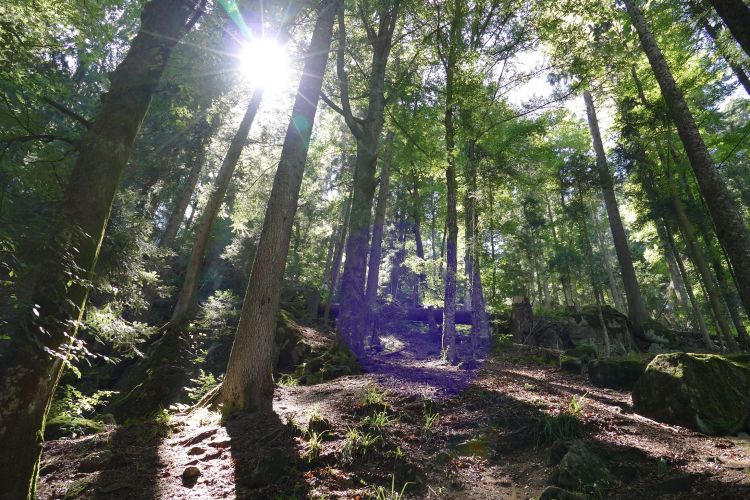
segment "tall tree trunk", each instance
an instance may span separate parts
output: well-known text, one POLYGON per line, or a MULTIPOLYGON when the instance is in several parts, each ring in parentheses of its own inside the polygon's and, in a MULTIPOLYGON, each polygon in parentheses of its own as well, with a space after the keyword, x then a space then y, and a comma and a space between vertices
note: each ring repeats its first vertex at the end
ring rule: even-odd
POLYGON ((682 277, 677 260, 679 256, 675 254, 670 243, 664 226, 658 218, 654 222, 661 245, 663 249, 665 259, 673 288, 676 292, 681 307, 687 317, 689 317, 691 312, 690 303, 685 283, 682 277))
POLYGON ((692 309, 694 319, 704 342, 707 348, 711 350, 716 349, 709 335, 699 304, 694 294, 690 277, 685 267, 676 245, 672 231, 665 222, 663 226, 669 246, 669 250, 673 253, 677 265, 685 285, 692 309))
POLYGON ((717 277, 718 285, 733 324, 734 324, 740 346, 744 349, 748 349, 750 345, 748 345, 748 333, 739 309, 737 297, 728 282, 727 282, 724 269, 720 261, 713 252, 712 249, 709 249, 710 255, 711 265, 717 277))
POLYGON ((405 251, 406 235, 406 211, 401 213, 400 218, 396 224, 396 242, 397 248, 392 257, 391 272, 389 282, 391 295, 394 302, 399 302, 399 284, 402 272, 402 266, 405 259, 406 249, 405 251))
POLYGON ((607 328, 602 311, 602 301, 603 295, 599 286, 598 280, 596 279, 592 246, 588 230, 586 208, 582 195, 582 191, 578 188, 579 201, 581 205, 581 216, 582 234, 584 242, 584 252, 590 273, 591 284, 597 307, 599 320, 602 328, 605 347, 605 357, 609 357, 611 353, 611 346, 607 328))
POLYGON ((446 174, 447 193, 446 228, 446 265, 443 326, 443 348, 449 361, 453 363, 457 362, 455 317, 456 305, 457 271, 457 244, 458 238, 457 215, 457 191, 456 170, 454 153, 455 147, 455 135, 453 119, 453 104, 451 103, 446 106, 444 121, 445 125, 445 137, 447 161, 446 174))
MULTIPOLYGON (((645 51, 660 87, 670 114, 677 128, 697 181, 701 194, 705 200, 716 230, 717 236, 729 259, 737 284, 740 297, 746 310, 750 310, 750 236, 741 215, 734 203, 718 171, 714 166, 708 150, 685 100, 672 75, 665 59, 646 23, 640 9, 634 0, 624 0, 645 51)), ((744 28, 750 31, 750 22, 744 28)))
POLYGON ((685 243, 689 251, 692 260, 702 279, 708 298, 716 319, 721 334, 728 348, 733 352, 737 351, 737 344, 734 338, 729 324, 727 319, 726 310, 707 265, 705 259, 703 252, 698 242, 696 233, 692 224, 688 218, 682 202, 677 196, 674 191, 672 194, 672 203, 676 217, 676 221, 684 237, 685 243))
MULTIPOLYGON (((465 202, 466 242, 466 270, 469 281, 469 288, 471 300, 472 329, 471 330, 473 351, 476 351, 479 341, 484 341, 488 339, 490 330, 481 278, 481 244, 479 228, 479 216, 477 207, 478 187, 478 156, 476 148, 476 140, 470 138, 467 142, 466 180, 467 184, 467 193, 465 202)), ((546 301, 549 304, 549 296, 545 283, 546 301)))
POLYGON ((350 216, 352 197, 353 193, 350 191, 349 195, 346 200, 342 209, 341 222, 338 231, 338 240, 336 244, 332 266, 330 272, 330 276, 329 280, 330 286, 324 313, 324 323, 327 324, 330 318, 331 310, 333 301, 336 291, 342 262, 347 238, 348 222, 350 216))
POLYGON ((494 304, 497 292, 497 275, 496 252, 495 235, 494 206, 494 199, 493 190, 494 186, 490 186, 488 190, 489 220, 489 228, 490 254, 491 263, 492 267, 491 300, 494 304))
POLYGON ((604 149, 600 133, 592 96, 587 90, 583 95, 586 103, 588 120, 596 155, 596 163, 598 174, 614 244, 619 263, 628 305, 628 316, 636 331, 642 331, 648 319, 648 312, 643 301, 629 249, 627 239, 620 215, 614 191, 612 179, 607 163, 604 149))
POLYGON ((165 248, 171 248, 174 244, 178 231, 182 224, 186 210, 192 197, 199 179, 201 171, 206 161, 206 153, 211 137, 212 127, 205 121, 203 121, 196 132, 197 140, 193 150, 189 156, 188 161, 191 165, 188 175, 176 201, 175 206, 171 214, 163 235, 158 246, 165 248))
POLYGON ((194 310, 197 304, 197 297, 203 266, 204 257, 214 223, 223 203, 227 191, 259 107, 262 100, 263 88, 259 88, 254 91, 242 120, 231 142, 215 180, 213 189, 201 215, 200 222, 186 270, 182 286, 179 293, 177 302, 172 313, 171 322, 176 324, 188 318, 194 310))
POLYGON ((367 31, 368 41, 372 47, 371 70, 367 88, 368 102, 365 119, 358 119, 352 115, 348 92, 348 79, 344 67, 344 52, 346 45, 346 33, 343 10, 339 15, 339 47, 337 55, 337 67, 341 88, 342 109, 345 120, 357 140, 357 157, 354 175, 352 210, 349 222, 349 236, 346 247, 346 258, 342 280, 342 297, 338 323, 339 331, 357 356, 364 355, 364 337, 367 331, 368 317, 365 298, 366 271, 369 246, 373 200, 376 183, 375 176, 379 141, 384 121, 385 97, 384 93, 386 68, 391 49, 392 39, 399 13, 400 0, 391 0, 379 3, 377 32, 364 17, 368 15, 362 11, 363 22, 369 27, 367 31))
POLYGON ((185 228, 183 231, 183 235, 179 240, 184 241, 191 227, 194 220, 198 205, 199 200, 195 199, 190 207, 190 213, 185 223, 185 228))
MULTIPOLYGON (((425 258, 424 247, 421 232, 421 210, 422 210, 419 186, 420 184, 419 176, 415 166, 413 178, 413 185, 412 194, 413 202, 412 207, 413 231, 415 242, 415 246, 416 256, 423 262, 425 258)), ((426 276, 424 272, 420 272, 416 274, 415 287, 415 306, 419 306, 420 302, 420 289, 426 289, 426 276)))
POLYGON ((750 7, 742 0, 709 0, 718 14, 733 36, 749 57, 750 55, 750 7))
POLYGON ((625 304, 624 304, 613 273, 609 247, 600 229, 600 222, 598 209, 594 209, 593 212, 595 234, 602 254, 603 263, 605 267, 610 287, 610 291, 615 308, 622 312, 626 312, 627 310, 625 304))
MULTIPOLYGON (((382 256, 382 241, 388 197, 393 140, 393 132, 389 131, 386 136, 380 179, 380 183, 375 211, 371 247, 369 258, 365 299, 366 303, 366 311, 371 312, 375 309, 379 279, 379 273, 382 256)), ((371 316, 368 320, 368 337, 370 336, 373 325, 371 316)))
POLYGON ((92 277, 112 205, 122 172, 130 156, 134 141, 173 48, 198 18, 193 4, 176 0, 153 0, 145 5, 141 17, 141 26, 125 58, 110 76, 111 87, 103 96, 100 110, 81 147, 50 234, 49 244, 25 261, 30 271, 19 278, 17 289, 21 312, 7 323, 10 340, 0 340, 0 472, 2 476, 2 498, 15 499, 34 498, 46 416, 63 368, 63 360, 69 357, 77 331, 77 324, 83 316, 88 290, 85 282, 92 277), (77 268, 79 276, 71 281, 67 271, 77 268))
POLYGON ((164 190, 164 181, 170 174, 176 165, 179 156, 181 152, 181 147, 175 146, 167 150, 164 158, 160 158, 156 160, 161 162, 160 168, 156 169, 156 173, 146 180, 141 187, 140 193, 144 203, 150 192, 150 198, 148 198, 148 205, 145 212, 146 218, 153 218, 161 201, 164 190))
POLYGON ((334 20, 341 0, 323 0, 318 7, 318 17, 306 55, 302 75, 273 184, 237 330, 221 390, 220 400, 224 414, 240 410, 271 409, 273 396, 272 363, 272 351, 278 313, 281 287, 296 209, 314 121, 332 39, 334 20))
POLYGON ((702 2, 691 2, 691 6, 698 23, 713 41, 721 58, 724 59, 727 64, 747 93, 750 95, 750 77, 744 68, 735 62, 730 58, 719 44, 719 33, 716 27, 712 25, 710 19, 708 19, 706 9, 702 8, 704 4, 702 2))

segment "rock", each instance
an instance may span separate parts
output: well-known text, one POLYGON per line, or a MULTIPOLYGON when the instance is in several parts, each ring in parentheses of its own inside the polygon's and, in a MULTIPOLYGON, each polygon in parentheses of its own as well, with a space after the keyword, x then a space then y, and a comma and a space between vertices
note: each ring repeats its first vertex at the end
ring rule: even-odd
POLYGON ((88 473, 98 471, 104 469, 112 463, 114 459, 114 453, 108 450, 105 450, 97 452, 91 453, 82 460, 79 465, 79 471, 88 473))
POLYGON ((632 389, 637 381, 646 369, 646 363, 640 360, 626 359, 606 359, 604 360, 594 360, 588 366, 588 374, 591 381, 595 386, 617 389, 632 389))
POLYGON ((195 446, 190 449, 187 454, 190 455, 199 455, 204 454, 206 450, 204 448, 197 446, 195 446))
POLYGON ((542 493, 539 498, 539 500, 583 500, 586 498, 584 496, 555 486, 548 486, 542 493))
POLYGON ((548 452, 548 459, 549 465, 553 466, 558 465, 566 453, 568 452, 570 444, 568 441, 556 440, 551 446, 548 452))
POLYGON ((125 495, 125 490, 131 490, 134 488, 130 484, 123 482, 115 482, 109 483, 97 488, 97 492, 104 494, 109 494, 117 492, 121 495, 125 495))
POLYGON ((603 461, 591 451, 580 441, 574 441, 569 444, 567 453, 563 457, 553 475, 553 483, 558 486, 575 490, 593 487, 600 489, 613 485, 616 480, 614 476, 603 461))
POLYGON ((202 441, 214 435, 218 430, 218 428, 213 428, 206 430, 192 435, 180 442, 183 445, 193 445, 202 441))
POLYGON ((201 473, 200 469, 195 466, 187 466, 184 470, 181 476, 183 485, 191 487, 196 483, 201 473))
POLYGON ((105 428, 103 423, 88 419, 79 417, 72 417, 65 415, 57 415, 47 420, 44 433, 45 440, 53 440, 68 437, 75 437, 103 432, 105 428))
POLYGON ((694 477, 688 474, 681 474, 681 475, 672 477, 664 480, 656 484, 655 487, 656 491, 665 494, 672 494, 683 493, 691 490, 695 479, 694 477))
MULTIPOLYGON (((541 318, 537 320, 531 337, 527 342, 539 346, 560 349, 564 349, 586 345, 594 346, 598 350, 603 352, 605 348, 604 332, 599 316, 599 308, 595 306, 586 306, 579 312, 572 311, 564 316, 541 318)), ((609 306, 603 306, 602 314, 609 339, 610 353, 614 355, 622 355, 634 350, 635 344, 632 334, 629 329, 627 317, 609 306)))
POLYGON ((658 421, 687 427, 710 435, 722 435, 733 434, 748 427, 750 414, 750 355, 735 355, 727 356, 708 354, 673 353, 657 355, 633 388, 633 404, 636 412, 658 421))
POLYGON ((591 345, 586 344, 567 350, 560 356, 560 368, 564 371, 577 374, 583 373, 590 361, 597 359, 598 355, 597 349, 591 345))
POLYGON ((441 465, 446 465, 453 461, 455 457, 450 451, 446 450, 441 450, 434 456, 433 460, 436 464, 441 465))
POLYGON ((62 500, 71 500, 77 498, 87 490, 88 490, 93 483, 89 480, 86 479, 74 482, 65 492, 62 500))
POLYGON ((208 445, 214 448, 217 448, 222 449, 231 447, 232 442, 231 438, 225 438, 227 439, 216 440, 218 441, 209 442, 208 445))
POLYGON ((581 359, 573 357, 568 356, 563 354, 560 358, 560 369, 564 371, 576 374, 580 374, 583 372, 584 364, 581 359))

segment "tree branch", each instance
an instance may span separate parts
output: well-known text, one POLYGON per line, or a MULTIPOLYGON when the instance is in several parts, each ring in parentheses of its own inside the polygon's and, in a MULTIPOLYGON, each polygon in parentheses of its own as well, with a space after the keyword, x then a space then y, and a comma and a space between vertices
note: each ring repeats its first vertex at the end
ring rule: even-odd
POLYGON ((363 132, 360 126, 355 119, 351 109, 349 93, 349 82, 345 67, 345 58, 346 38, 344 14, 344 8, 342 4, 338 18, 339 44, 337 52, 337 75, 339 79, 340 91, 342 105, 340 109, 345 120, 354 135, 358 138, 362 136, 363 132))
POLYGON ((92 125, 90 121, 81 115, 48 97, 44 96, 42 100, 63 114, 77 121, 85 127, 86 129, 90 129, 92 125))

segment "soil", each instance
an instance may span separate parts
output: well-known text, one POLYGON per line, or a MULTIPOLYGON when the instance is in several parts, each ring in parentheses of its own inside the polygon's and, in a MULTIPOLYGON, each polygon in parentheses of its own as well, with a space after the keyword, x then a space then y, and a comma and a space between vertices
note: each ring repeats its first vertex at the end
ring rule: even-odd
MULTIPOLYGON (((404 492, 407 498, 536 499, 550 482, 549 451, 553 437, 544 433, 546 421, 562 412, 573 413, 580 424, 579 438, 607 463, 619 482, 610 490, 589 492, 593 497, 630 499, 645 498, 750 498, 750 437, 710 437, 682 428, 662 424, 634 414, 629 392, 593 387, 586 377, 561 372, 546 351, 518 345, 497 345, 492 353, 479 353, 479 363, 452 366, 440 360, 440 341, 417 327, 381 336, 382 351, 361 362, 366 373, 310 386, 278 386, 272 413, 239 414, 222 423, 208 411, 172 414, 167 422, 108 427, 106 432, 84 438, 49 441, 45 447, 39 487, 39 498, 168 499, 263 498, 366 498, 404 492), (355 436, 369 435, 375 441, 365 447, 355 436), (106 450, 113 452, 95 455, 104 459, 92 467, 91 455, 106 450)), ((471 347, 467 339, 459 345, 465 360, 471 347)))

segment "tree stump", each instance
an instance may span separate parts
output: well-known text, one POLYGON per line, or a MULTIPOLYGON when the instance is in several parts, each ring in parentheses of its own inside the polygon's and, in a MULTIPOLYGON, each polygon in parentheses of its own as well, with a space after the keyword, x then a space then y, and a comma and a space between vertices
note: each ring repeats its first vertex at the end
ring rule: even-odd
POLYGON ((511 319, 510 332, 514 340, 521 343, 525 341, 533 328, 533 311, 528 297, 520 296, 513 297, 511 319))

